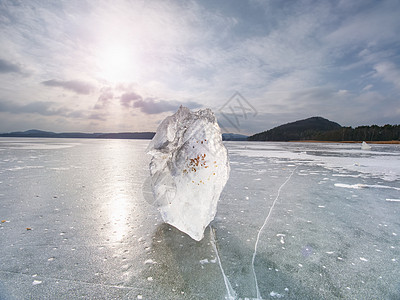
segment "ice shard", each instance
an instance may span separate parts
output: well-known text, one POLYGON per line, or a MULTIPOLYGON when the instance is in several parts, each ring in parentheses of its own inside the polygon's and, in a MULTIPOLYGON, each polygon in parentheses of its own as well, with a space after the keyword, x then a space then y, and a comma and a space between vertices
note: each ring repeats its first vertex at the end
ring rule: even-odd
POLYGON ((205 109, 193 112, 182 105, 176 113, 168 117, 160 124, 154 137, 148 147, 148 153, 153 156, 150 165, 151 186, 154 198, 164 221, 184 232, 197 241, 202 239, 206 227, 214 219, 217 209, 217 203, 221 193, 229 177, 230 166, 227 151, 222 142, 221 131, 217 123, 216 117, 210 109, 205 109))
POLYGON ((364 141, 363 140, 361 147, 362 150, 371 150, 371 146, 369 145, 364 141))

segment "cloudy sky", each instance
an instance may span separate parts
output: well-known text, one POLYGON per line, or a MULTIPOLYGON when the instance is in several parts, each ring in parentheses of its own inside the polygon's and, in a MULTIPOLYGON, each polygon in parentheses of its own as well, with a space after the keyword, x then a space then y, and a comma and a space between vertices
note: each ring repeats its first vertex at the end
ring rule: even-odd
POLYGON ((321 116, 346 126, 400 124, 400 2, 396 0, 388 1, 351 0, 335 1, 273 1, 253 0, 155 1, 151 0, 111 1, 6 1, 0 3, 0 132, 34 129, 62 132, 71 131, 95 132, 154 131, 161 120, 172 113, 182 104, 194 110, 209 107, 215 112, 224 130, 249 134, 259 132, 281 124, 313 116, 321 116))

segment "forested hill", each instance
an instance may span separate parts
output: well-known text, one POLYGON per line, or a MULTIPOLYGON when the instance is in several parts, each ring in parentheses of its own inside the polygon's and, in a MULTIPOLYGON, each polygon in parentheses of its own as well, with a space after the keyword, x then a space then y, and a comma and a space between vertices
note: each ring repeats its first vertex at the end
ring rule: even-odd
POLYGON ((248 140, 253 141, 280 141, 303 140, 308 140, 315 139, 316 136, 324 132, 342 128, 339 124, 328 120, 321 117, 313 117, 306 119, 297 121, 281 125, 270 130, 259 133, 249 137, 248 140))
POLYGON ((253 135, 248 138, 249 141, 284 141, 307 140, 334 141, 400 141, 400 125, 389 125, 379 126, 375 125, 369 126, 360 126, 355 128, 349 127, 343 127, 336 123, 320 117, 313 117, 307 119, 285 124, 264 132, 253 135))

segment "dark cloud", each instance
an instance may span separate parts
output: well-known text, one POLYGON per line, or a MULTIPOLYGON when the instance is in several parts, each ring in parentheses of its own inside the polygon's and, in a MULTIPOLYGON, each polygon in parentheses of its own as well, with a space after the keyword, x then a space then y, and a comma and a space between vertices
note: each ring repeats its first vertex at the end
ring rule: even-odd
POLYGON ((129 107, 133 101, 139 101, 143 100, 142 96, 141 96, 134 92, 129 92, 131 93, 125 93, 121 96, 120 100, 122 105, 125 107, 129 107))
POLYGON ((53 103, 52 102, 48 102, 38 101, 23 105, 14 103, 9 101, 1 101, 0 104, 0 112, 7 112, 15 114, 28 113, 37 113, 43 115, 50 115, 57 114, 56 111, 52 110, 51 107, 53 103))
POLYGON ((111 89, 109 88, 103 88, 96 104, 94 107, 94 109, 101 109, 107 106, 109 103, 114 97, 114 95, 111 89))
POLYGON ((74 111, 67 108, 54 108, 58 105, 55 102, 41 101, 32 102, 27 104, 20 104, 9 101, 0 101, 0 112, 5 112, 15 114, 36 114, 44 116, 60 116, 74 118, 86 118, 87 114, 83 111, 74 111))
POLYGON ((88 118, 92 120, 105 121, 106 119, 106 118, 105 114, 99 113, 93 113, 89 115, 88 118))
POLYGON ((12 63, 6 60, 0 58, 0 73, 23 73, 23 71, 20 66, 19 64, 12 63))
MULTIPOLYGON (((63 117, 68 119, 77 120, 85 120, 106 121, 107 114, 96 111, 93 112, 85 110, 72 110, 68 108, 64 107, 58 107, 57 103, 53 102, 41 101, 32 102, 27 104, 20 104, 9 101, 0 100, 0 113, 8 113, 13 114, 12 118, 16 120, 24 118, 27 119, 23 114, 30 114, 43 116, 48 117, 63 117), (15 116, 20 114, 20 117, 15 116)), ((27 122, 21 121, 25 124, 27 122)), ((35 119, 33 118, 27 118, 30 119, 35 119)))
POLYGON ((143 113, 150 114, 157 114, 165 112, 172 112, 176 111, 179 107, 181 105, 183 105, 191 109, 200 107, 201 105, 195 102, 190 102, 182 103, 177 101, 173 101, 157 100, 150 98, 145 99, 147 100, 139 100, 134 102, 133 106, 140 109, 143 113))
MULTIPOLYGON (((128 109, 131 108, 139 108, 141 112, 151 115, 166 112, 173 112, 177 110, 181 104, 191 109, 201 107, 201 105, 195 102, 190 101, 184 103, 177 101, 172 100, 172 101, 161 100, 156 98, 146 98, 136 92, 132 91, 132 87, 118 86, 117 90, 123 90, 122 94, 118 96, 115 96, 115 89, 107 87, 101 89, 101 93, 96 104, 93 108, 99 110, 105 108, 110 102, 110 100, 115 99, 119 99, 119 104, 123 107, 128 109)), ((102 119, 105 116, 101 115, 102 119)))
POLYGON ((65 112, 67 113, 65 115, 72 118, 79 119, 83 119, 87 118, 87 113, 84 111, 80 111, 76 110, 76 111, 65 112))
POLYGON ((79 94, 85 94, 85 95, 89 94, 94 90, 94 86, 89 83, 82 81, 76 80, 64 81, 52 79, 53 80, 44 81, 41 83, 47 86, 56 87, 61 87, 67 90, 70 90, 75 92, 79 94))

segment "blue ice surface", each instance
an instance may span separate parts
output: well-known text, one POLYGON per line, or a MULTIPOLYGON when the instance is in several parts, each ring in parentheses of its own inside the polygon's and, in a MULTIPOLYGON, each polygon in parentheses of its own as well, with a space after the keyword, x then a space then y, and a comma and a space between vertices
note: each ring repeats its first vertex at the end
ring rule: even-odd
POLYGON ((143 198, 143 183, 147 179, 149 158, 144 154, 149 141, 134 140, 29 139, 0 139, 0 299, 226 299, 230 293, 236 299, 256 299, 258 285, 259 299, 395 299, 400 295, 400 202, 394 201, 400 199, 400 149, 398 145, 372 145, 371 150, 362 150, 360 144, 272 143, 226 142, 232 167, 230 177, 221 197, 216 218, 206 230, 204 240, 197 242, 169 225, 163 224, 157 209, 143 198), (259 237, 254 263, 257 286, 253 272, 252 261, 257 237, 259 237), (228 293, 225 277, 233 291, 228 293))

